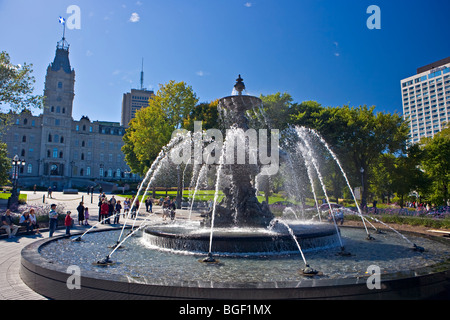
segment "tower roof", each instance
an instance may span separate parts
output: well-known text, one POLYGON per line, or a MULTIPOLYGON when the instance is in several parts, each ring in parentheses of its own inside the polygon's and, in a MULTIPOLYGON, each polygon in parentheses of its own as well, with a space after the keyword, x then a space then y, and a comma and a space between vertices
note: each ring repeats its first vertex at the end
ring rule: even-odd
POLYGON ((57 43, 57 45, 55 57, 53 62, 51 65, 51 69, 54 71, 58 71, 62 68, 66 73, 70 74, 72 71, 70 64, 69 57, 69 45, 63 36, 62 40, 57 43))

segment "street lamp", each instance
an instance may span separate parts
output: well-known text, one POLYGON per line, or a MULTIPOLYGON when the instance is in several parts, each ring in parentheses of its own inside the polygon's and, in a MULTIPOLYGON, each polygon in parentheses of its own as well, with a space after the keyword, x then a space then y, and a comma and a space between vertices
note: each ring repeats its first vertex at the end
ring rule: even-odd
POLYGON ((12 206, 13 205, 18 203, 18 197, 17 188, 18 184, 19 172, 20 168, 25 166, 25 164, 26 164, 24 160, 20 160, 18 155, 15 155, 12 161, 12 179, 13 187, 10 199, 9 198, 8 208, 12 206))
POLYGON ((360 168, 361 178, 361 207, 362 205, 363 209, 366 204, 366 200, 364 196, 364 173, 365 171, 363 167, 360 168))

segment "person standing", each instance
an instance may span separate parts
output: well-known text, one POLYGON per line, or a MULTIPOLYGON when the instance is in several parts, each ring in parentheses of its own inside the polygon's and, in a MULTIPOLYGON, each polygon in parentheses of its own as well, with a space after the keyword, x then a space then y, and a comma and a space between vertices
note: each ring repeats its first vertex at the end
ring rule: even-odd
POLYGON ((85 218, 84 213, 85 209, 84 204, 83 202, 80 202, 78 208, 77 206, 78 218, 78 224, 82 226, 85 218))
POLYGON ((107 201, 105 200, 104 199, 100 207, 101 212, 100 213, 100 218, 101 224, 103 224, 107 223, 106 219, 108 215, 109 211, 109 205, 107 201))
POLYGON ((73 223, 73 219, 71 217, 71 211, 67 211, 65 219, 65 224, 64 222, 66 229, 66 236, 71 236, 70 231, 73 223))
POLYGON ((85 207, 84 216, 85 226, 89 226, 89 225, 88 221, 90 216, 89 214, 89 210, 87 206, 85 207))
POLYGON ((52 237, 54 233, 56 230, 57 226, 58 214, 55 209, 56 209, 56 204, 52 204, 51 207, 51 209, 49 213, 49 237, 52 237))
POLYGON ((119 224, 120 217, 120 213, 122 208, 120 199, 119 202, 118 200, 115 206, 115 210, 114 214, 115 214, 114 220, 114 224, 119 224))
POLYGON ((9 239, 15 237, 15 236, 19 229, 19 227, 13 224, 13 218, 11 215, 10 209, 7 209, 5 214, 1 217, 1 228, 5 230, 7 234, 9 239))

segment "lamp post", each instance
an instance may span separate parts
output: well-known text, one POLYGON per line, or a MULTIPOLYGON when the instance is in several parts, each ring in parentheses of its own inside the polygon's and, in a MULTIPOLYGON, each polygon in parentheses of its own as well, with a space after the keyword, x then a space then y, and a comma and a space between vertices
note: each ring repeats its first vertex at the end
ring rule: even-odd
POLYGON ((360 168, 361 178, 361 207, 364 208, 366 204, 365 194, 364 181, 364 173, 365 171, 363 167, 360 168))
POLYGON ((12 161, 12 181, 13 187, 12 191, 11 196, 8 203, 8 208, 18 203, 18 199, 19 195, 17 191, 19 172, 20 168, 25 166, 25 164, 26 164, 24 160, 20 160, 18 155, 15 155, 12 161))

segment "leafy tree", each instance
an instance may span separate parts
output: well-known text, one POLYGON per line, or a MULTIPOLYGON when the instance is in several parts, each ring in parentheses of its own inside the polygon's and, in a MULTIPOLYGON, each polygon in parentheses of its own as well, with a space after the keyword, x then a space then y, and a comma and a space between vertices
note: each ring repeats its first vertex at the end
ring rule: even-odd
POLYGON ((173 130, 182 128, 186 120, 192 112, 198 100, 191 87, 182 82, 172 81, 164 85, 160 85, 160 88, 155 96, 149 100, 149 106, 138 111, 134 119, 131 121, 124 137, 124 145, 122 149, 125 155, 125 158, 132 171, 141 175, 145 174, 160 152, 160 150, 170 141, 173 130))
POLYGON ((0 106, 3 104, 9 104, 14 111, 20 111, 27 108, 37 107, 41 107, 42 101, 42 97, 37 95, 33 95, 35 79, 32 75, 32 65, 24 64, 23 66, 12 64, 8 53, 4 51, 0 53, 0 106))
POLYGON ((187 119, 184 120, 184 128, 190 131, 194 131, 194 121, 202 121, 202 130, 217 129, 220 127, 219 120, 219 113, 217 108, 218 106, 218 100, 210 102, 204 102, 199 104, 192 110, 187 119))
POLYGON ((8 183, 9 183, 9 175, 8 173, 11 169, 11 160, 7 158, 7 145, 4 143, 0 143, 0 185, 4 185, 8 183))
POLYGON ((172 80, 164 85, 160 85, 160 88, 155 96, 150 101, 150 105, 158 106, 162 111, 168 124, 175 129, 183 128, 184 122, 187 119, 198 102, 198 99, 191 86, 189 86, 184 82, 176 82, 172 80))
POLYGON ((124 152, 127 163, 134 172, 143 175, 147 172, 158 155, 163 146, 169 142, 174 128, 168 122, 160 105, 154 103, 150 99, 149 106, 136 112, 135 118, 130 121, 129 128, 127 129, 123 139, 125 143, 121 150, 124 152))
POLYGON ((432 182, 432 188, 431 201, 436 204, 445 204, 449 197, 450 166, 450 127, 447 127, 432 138, 426 138, 420 141, 422 145, 421 148, 425 154, 422 162, 424 170, 432 182))
MULTIPOLYGON (((289 123, 290 117, 294 106, 292 97, 287 93, 279 93, 281 92, 265 96, 260 94, 260 98, 262 101, 262 115, 266 124, 264 127, 281 130, 285 129, 289 123)), ((260 110, 256 110, 257 113, 260 110)))
POLYGON ((362 206, 366 205, 369 192, 369 182, 371 178, 372 168, 382 154, 387 153, 401 153, 405 151, 408 128, 406 124, 400 116, 395 114, 374 113, 374 107, 363 106, 350 108, 349 106, 324 108, 317 103, 309 101, 296 106, 296 113, 291 116, 293 124, 309 127, 318 131, 331 146, 340 159, 347 174, 350 178, 353 185, 363 184, 362 206), (363 174, 359 171, 363 168, 363 174))

